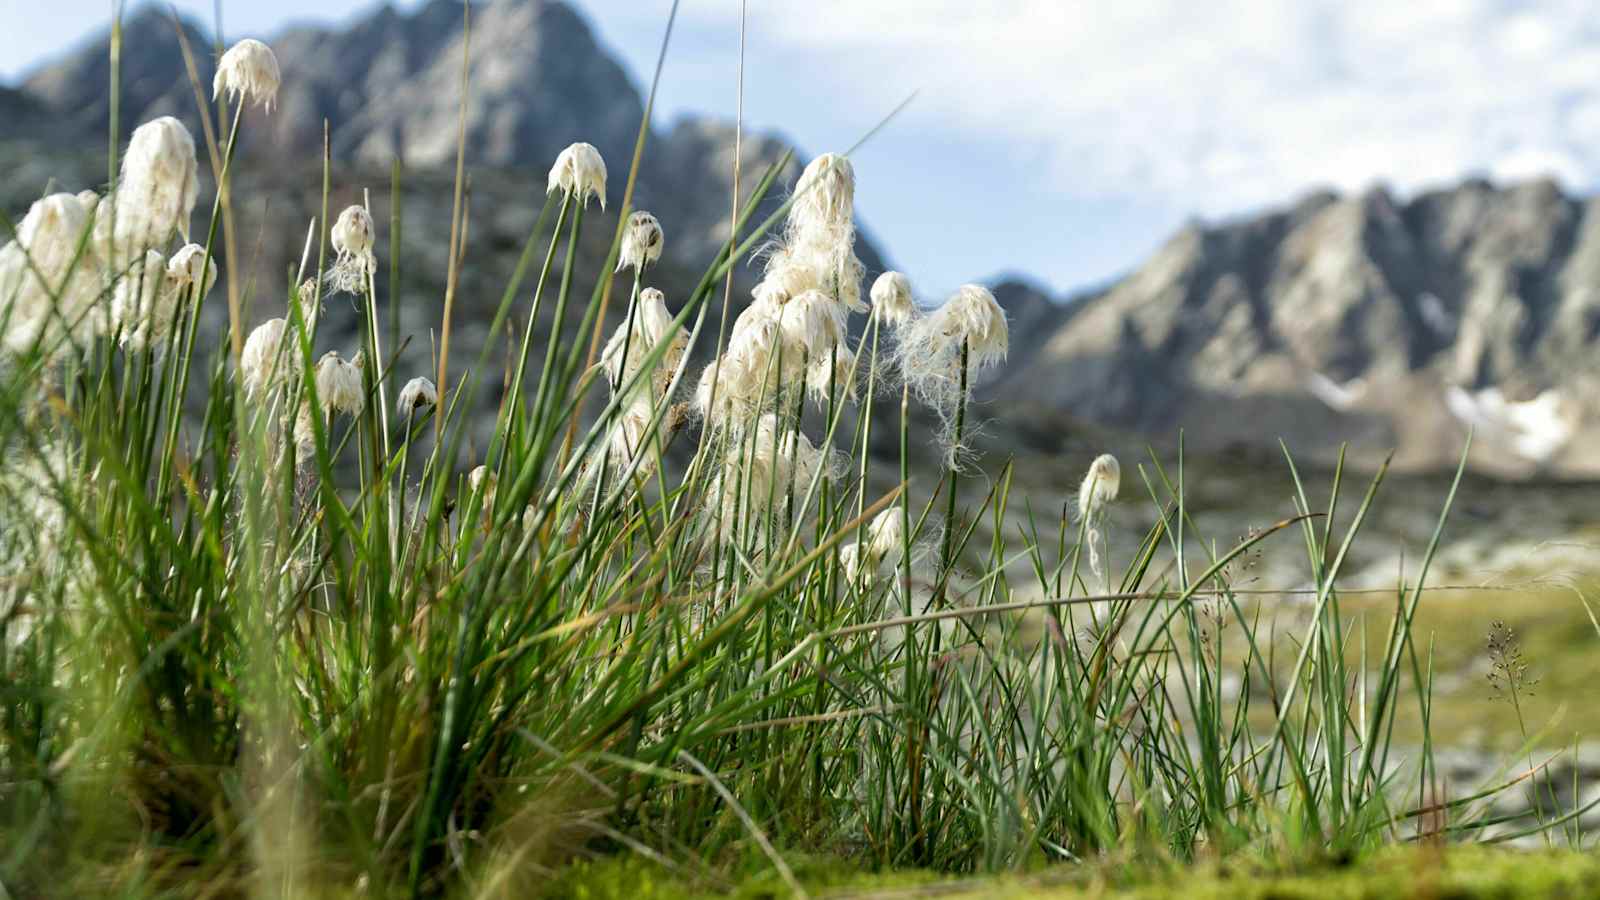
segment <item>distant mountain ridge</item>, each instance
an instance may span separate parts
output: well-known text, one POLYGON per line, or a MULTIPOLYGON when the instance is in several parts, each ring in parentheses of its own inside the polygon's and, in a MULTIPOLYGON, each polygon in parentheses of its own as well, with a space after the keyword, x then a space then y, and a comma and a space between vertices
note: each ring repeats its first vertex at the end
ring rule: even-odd
MULTIPOLYGON (((285 72, 275 111, 249 110, 241 151, 255 160, 311 168, 319 166, 325 120, 334 164, 381 169, 397 158, 410 168, 439 168, 455 164, 464 43, 462 5, 456 0, 432 0, 407 13, 386 5, 343 26, 293 26, 267 38, 285 72)), ((542 175, 562 148, 577 140, 595 144, 610 165, 609 201, 620 204, 643 112, 643 99, 620 63, 600 46, 582 15, 560 0, 498 0, 472 5, 465 145, 468 168, 532 169, 542 175)), ((705 265, 727 234, 733 139, 732 125, 714 118, 690 117, 664 128, 652 125, 633 205, 656 212, 668 229, 667 252, 687 264, 705 265)), ((123 22, 120 113, 124 132, 158 115, 176 115, 201 135, 195 92, 176 33, 181 26, 207 99, 214 70, 214 42, 200 25, 149 4, 128 15, 123 22)), ((0 112, 17 103, 45 113, 55 122, 53 144, 77 138, 90 146, 103 141, 110 111, 107 93, 110 77, 108 31, 28 75, 19 89, 0 94, 0 112)), ((740 192, 748 196, 765 171, 793 147, 776 134, 745 134, 740 192)), ((0 117, 0 139, 32 138, 39 129, 38 116, 0 117)), ((886 266, 872 238, 864 236, 857 252, 872 273, 886 266)), ((808 158, 797 153, 779 181, 789 187, 808 158)), ((765 211, 781 202, 781 189, 769 198, 765 211)))
POLYGON ((1007 372, 999 390, 1021 387, 1043 406, 1080 419, 1146 434, 1171 435, 1182 427, 1194 448, 1275 447, 1279 435, 1294 447, 1326 457, 1344 440, 1370 460, 1394 447, 1398 464, 1422 469, 1451 465, 1460 455, 1469 426, 1475 433, 1475 462, 1494 469, 1591 474, 1600 470, 1600 454, 1587 450, 1600 407, 1600 201, 1570 197, 1548 179, 1499 187, 1477 179, 1401 201, 1380 187, 1350 198, 1318 192, 1287 208, 1216 226, 1190 225, 1172 238, 1139 269, 1081 306, 1026 363, 1007 372))

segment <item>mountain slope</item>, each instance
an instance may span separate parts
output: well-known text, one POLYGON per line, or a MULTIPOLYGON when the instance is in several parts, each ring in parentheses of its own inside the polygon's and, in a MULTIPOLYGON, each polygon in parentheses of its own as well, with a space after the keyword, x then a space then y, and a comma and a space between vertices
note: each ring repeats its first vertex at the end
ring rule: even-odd
POLYGON ((1594 349, 1600 323, 1600 201, 1573 199, 1547 180, 1500 187, 1476 179, 1402 202, 1380 188, 1347 199, 1317 193, 1286 209, 1212 227, 1193 225, 1176 234, 1150 260, 1059 327, 1029 364, 1009 372, 1001 387, 1023 385, 1045 405, 1094 422, 1165 437, 1183 428, 1192 447, 1275 446, 1277 438, 1326 458, 1346 439, 1368 459, 1395 447, 1400 465, 1437 468, 1456 461, 1469 426, 1476 430, 1479 463, 1509 471, 1590 472, 1600 465, 1580 439, 1600 411, 1600 369, 1594 349))
MULTIPOLYGON (((246 160, 289 170, 319 166, 325 122, 334 164, 381 170, 398 157, 409 168, 449 168, 455 161, 465 34, 458 0, 432 0, 408 13, 386 5, 344 26, 299 26, 269 38, 284 74, 277 108, 269 114, 248 110, 241 149, 246 160)), ((643 100, 622 66, 601 47, 583 17, 559 0, 501 0, 473 5, 465 141, 467 166, 543 174, 563 147, 577 140, 595 144, 609 164, 608 203, 620 204, 643 111, 643 100)), ((704 266, 728 232, 733 127, 711 119, 689 118, 665 129, 651 128, 634 206, 654 211, 668 230, 667 253, 686 265, 704 266)), ((151 4, 124 19, 120 114, 124 131, 159 115, 177 115, 201 138, 196 102, 171 14, 151 4)), ((50 113, 59 124, 60 141, 93 147, 103 143, 109 112, 108 34, 101 34, 28 77, 16 97, 50 113)), ((792 147, 779 136, 746 134, 743 147, 743 194, 792 147)), ((208 97, 216 48, 199 24, 180 21, 208 97)), ((36 120, 0 121, 0 138, 37 139, 36 120)), ((872 274, 884 268, 884 259, 868 237, 857 251, 872 274)), ((791 187, 807 157, 797 153, 778 184, 791 187)), ((782 200, 780 189, 762 210, 768 212, 782 200)))

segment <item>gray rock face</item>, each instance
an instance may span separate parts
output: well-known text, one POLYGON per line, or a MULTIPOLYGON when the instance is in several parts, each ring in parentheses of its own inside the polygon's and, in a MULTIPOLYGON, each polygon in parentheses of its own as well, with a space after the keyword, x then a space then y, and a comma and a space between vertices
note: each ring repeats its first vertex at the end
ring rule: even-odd
MULTIPOLYGON (((320 165, 325 122, 334 165, 381 169, 397 158, 414 170, 454 166, 461 103, 462 59, 468 41, 458 0, 433 0, 408 13, 386 5, 343 28, 295 27, 269 39, 284 74, 276 111, 247 110, 240 153, 253 162, 300 172, 320 165)), ((472 5, 464 151, 469 169, 494 168, 542 177, 561 149, 579 139, 594 144, 609 164, 608 203, 620 204, 643 112, 642 96, 619 63, 600 47, 583 17, 559 0, 500 0, 472 5)), ((634 205, 655 212, 668 230, 667 255, 687 265, 705 266, 728 233, 734 130, 728 124, 692 117, 650 134, 634 205)), ((120 114, 123 132, 158 115, 177 115, 201 138, 196 96, 176 35, 181 26, 192 52, 199 81, 209 99, 216 49, 202 27, 149 5, 123 20, 120 114)), ((58 135, 91 147, 103 145, 109 114, 109 35, 103 34, 28 77, 21 90, 0 97, 0 104, 30 104, 59 122, 58 135)), ((764 172, 791 148, 775 135, 745 134, 740 192, 746 197, 764 172)), ((37 139, 38 117, 0 117, 0 139, 37 139)), ((884 267, 880 253, 864 238, 859 253, 872 274, 884 267)), ((807 158, 799 154, 783 172, 779 188, 791 186, 807 158)), ((782 201, 780 189, 762 209, 763 216, 782 201)))
POLYGON ((1290 208, 1214 227, 1190 226, 1170 239, 1150 260, 1058 327, 1031 360, 1009 372, 1004 385, 1022 385, 1057 409, 1090 421, 1165 437, 1183 428, 1192 447, 1274 447, 1280 435, 1294 448, 1326 457, 1344 440, 1369 459, 1395 448, 1399 465, 1426 469, 1455 463, 1470 425, 1475 431, 1475 462, 1506 471, 1591 472, 1600 460, 1580 448, 1600 411, 1600 370, 1594 350, 1600 320, 1600 201, 1571 199, 1546 180, 1499 187, 1475 180, 1400 202, 1380 188, 1356 197, 1310 196, 1290 208))

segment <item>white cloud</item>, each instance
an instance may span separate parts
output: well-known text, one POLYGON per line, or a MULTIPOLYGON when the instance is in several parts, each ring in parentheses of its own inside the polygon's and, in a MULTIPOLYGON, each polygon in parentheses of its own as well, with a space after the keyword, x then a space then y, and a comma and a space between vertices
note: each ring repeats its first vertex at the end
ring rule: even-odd
MULTIPOLYGON (((767 59, 814 83, 811 94, 864 115, 888 109, 911 89, 922 89, 909 126, 928 135, 984 136, 1018 149, 1019 161, 1042 147, 1053 185, 1076 196, 1139 197, 1209 214, 1231 213, 1325 185, 1354 191, 1381 180, 1406 190, 1482 171, 1501 178, 1553 173, 1572 187, 1586 187, 1600 174, 1600 25, 1587 2, 1512 3, 1487 0, 1212 0, 1118 0, 1114 3, 1008 0, 973 5, 965 0, 810 0, 751 5, 751 40, 775 50, 767 59)), ((734 31, 737 5, 733 0, 690 1, 685 16, 734 31)))

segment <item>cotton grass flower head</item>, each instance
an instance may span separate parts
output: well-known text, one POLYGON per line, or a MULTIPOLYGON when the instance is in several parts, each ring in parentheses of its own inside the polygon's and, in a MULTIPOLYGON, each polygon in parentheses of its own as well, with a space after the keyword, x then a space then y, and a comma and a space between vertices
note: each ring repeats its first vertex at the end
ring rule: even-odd
POLYGON ((175 230, 187 239, 190 217, 198 195, 197 159, 192 135, 178 119, 168 116, 149 121, 135 129, 122 159, 121 173, 115 196, 114 222, 106 203, 102 202, 96 219, 112 229, 117 252, 132 255, 150 247, 164 245, 175 230))
POLYGON ((877 514, 868 525, 864 540, 847 544, 840 551, 840 561, 848 581, 856 582, 861 574, 865 573, 869 582, 875 579, 884 562, 892 558, 898 560, 904 549, 904 533, 903 511, 898 507, 893 506, 877 514))
MULTIPOLYGON (((335 414, 359 416, 365 406, 365 392, 362 374, 365 363, 364 352, 358 352, 352 360, 342 359, 337 351, 329 351, 320 358, 312 372, 324 423, 335 414)), ((311 410, 308 403, 302 403, 296 417, 294 436, 302 457, 306 457, 314 446, 314 435, 311 410)))
POLYGON ((664 244, 664 233, 658 220, 650 212, 638 211, 630 216, 623 233, 616 272, 631 266, 637 273, 660 258, 664 244))
POLYGON ((402 388, 398 396, 397 411, 402 416, 411 416, 423 412, 437 404, 438 400, 437 390, 433 382, 425 377, 416 377, 407 382, 402 388))
POLYGON ((941 440, 950 466, 959 466, 966 435, 958 435, 956 425, 979 375, 1004 361, 1008 348, 1008 329, 1004 312, 988 289, 970 283, 959 288, 944 304, 930 314, 919 316, 898 332, 895 357, 904 383, 941 417, 941 440))
POLYGON ((825 153, 812 160, 803 171, 796 184, 793 203, 788 219, 791 230, 818 234, 845 228, 853 229, 853 205, 856 183, 855 172, 848 158, 838 154, 825 153))
POLYGON ((167 289, 167 260, 158 250, 146 250, 141 265, 123 274, 113 287, 108 331, 117 332, 123 347, 132 350, 145 350, 163 340, 169 332, 169 326, 176 309, 178 298, 177 291, 167 289))
POLYGON ((269 46, 258 40, 247 38, 237 43, 221 56, 214 78, 214 99, 227 95, 235 101, 257 103, 268 111, 272 110, 281 81, 279 65, 274 53, 269 46))
POLYGON ((775 414, 767 413, 760 416, 751 427, 741 430, 738 440, 729 442, 721 469, 709 489, 709 506, 718 517, 717 533, 724 538, 729 537, 742 518, 749 521, 755 534, 770 525, 771 517, 784 511, 790 490, 795 492, 797 504, 819 473, 832 465, 832 460, 796 428, 781 428, 775 414))
POLYGON ((209 294, 218 277, 216 259, 207 259, 207 249, 199 244, 191 243, 181 248, 169 260, 166 267, 167 283, 170 288, 191 290, 201 279, 202 269, 205 273, 203 286, 198 290, 198 296, 203 297, 209 294))
POLYGON ((1101 454, 1091 464, 1080 486, 1077 505, 1079 520, 1090 521, 1098 517, 1107 504, 1115 500, 1120 488, 1120 464, 1112 454, 1101 454))
POLYGON ((708 424, 721 425, 725 416, 743 420, 752 415, 762 398, 770 399, 782 379, 782 372, 769 372, 769 365, 779 338, 776 305, 758 301, 745 309, 735 321, 727 350, 703 369, 691 404, 697 415, 708 424))
POLYGON ((92 313, 102 284, 91 257, 79 248, 89 226, 90 212, 76 195, 65 193, 51 194, 33 203, 16 230, 16 238, 0 248, 0 320, 5 326, 4 345, 13 352, 25 352, 37 342, 51 347, 65 334, 81 340, 103 325, 92 313))
MULTIPOLYGON (((284 316, 267 320, 255 328, 247 338, 241 352, 239 367, 241 381, 248 397, 260 397, 266 390, 282 385, 290 375, 298 374, 302 367, 302 353, 298 341, 298 334, 292 322, 284 316)), ((296 296, 308 337, 320 312, 315 279, 309 279, 300 285, 296 296)))
POLYGON ((485 465, 479 465, 470 471, 467 477, 467 486, 470 493, 482 495, 482 507, 486 510, 492 509, 497 487, 497 477, 494 472, 485 465))
POLYGON ((298 371, 299 352, 291 343, 285 344, 286 320, 280 317, 267 320, 251 331, 242 348, 239 364, 241 382, 248 397, 260 397, 271 388, 281 384, 289 373, 298 371))
POLYGON ((1079 489, 1077 510, 1079 519, 1085 526, 1085 541, 1088 545, 1090 570, 1097 576, 1103 575, 1101 547, 1103 541, 1102 522, 1105 507, 1116 498, 1120 487, 1120 464, 1112 454, 1102 454, 1092 462, 1079 489))
POLYGON ((549 173, 547 194, 561 191, 564 197, 574 199, 582 206, 590 196, 598 197, 602 210, 606 203, 606 165, 598 150, 592 144, 577 142, 570 145, 559 154, 549 173))
POLYGON ((315 371, 315 378, 318 397, 325 410, 330 413, 341 413, 351 416, 359 416, 364 407, 365 391, 362 375, 365 362, 364 352, 358 352, 352 360, 345 360, 335 351, 329 351, 318 361, 315 371))
POLYGON ((601 365, 613 394, 621 390, 635 375, 653 350, 665 340, 669 342, 658 361, 649 382, 656 397, 663 396, 687 349, 687 334, 680 328, 673 332, 673 317, 666 305, 664 294, 659 289, 647 288, 640 292, 634 307, 610 337, 601 355, 601 365))
POLYGON ((334 290, 357 294, 365 294, 369 277, 376 272, 376 261, 373 251, 375 228, 369 212, 362 205, 351 205, 341 212, 331 231, 331 242, 336 254, 336 261, 327 274, 327 282, 334 290))
POLYGON ((872 314, 881 324, 896 328, 901 328, 911 323, 917 314, 909 279, 902 272, 886 271, 875 280, 870 291, 872 314))

